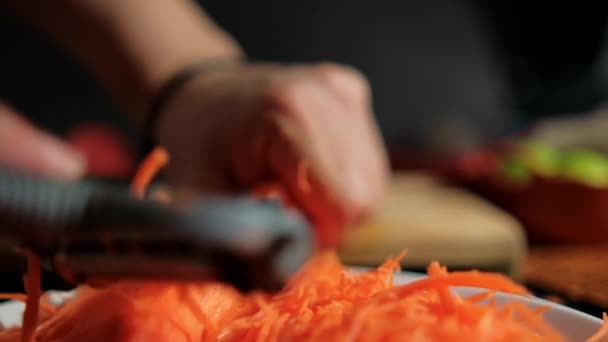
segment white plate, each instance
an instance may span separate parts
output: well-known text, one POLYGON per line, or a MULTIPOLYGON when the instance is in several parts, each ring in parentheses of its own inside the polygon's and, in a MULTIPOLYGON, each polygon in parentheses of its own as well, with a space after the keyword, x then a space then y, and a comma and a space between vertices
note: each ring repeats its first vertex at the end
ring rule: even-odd
MULTIPOLYGON (((570 341, 584 341, 600 329, 602 324, 602 320, 587 314, 553 302, 539 298, 532 297, 532 298, 499 293, 495 295, 498 304, 510 301, 519 301, 530 307, 550 306, 552 309, 544 313, 545 319, 563 336, 570 341)), ((405 284, 424 277, 424 275, 418 273, 402 272, 395 276, 395 284, 405 284)), ((480 289, 470 288, 455 288, 454 291, 461 296, 465 296, 485 291, 480 289)))
MULTIPOLYGON (((539 298, 529 298, 498 293, 496 297, 498 303, 515 300, 520 301, 531 307, 547 306, 551 306, 552 310, 545 312, 545 317, 549 323, 570 341, 584 341, 593 334, 601 327, 602 323, 601 319, 592 316, 558 304, 539 298)), ((6 327, 19 325, 22 317, 24 306, 21 302, 11 302, 13 301, 0 304, 0 323, 6 327)), ((406 272, 402 272, 395 275, 395 284, 405 284, 424 277, 422 274, 406 272)), ((52 292, 51 297, 51 301, 58 304, 63 300, 73 295, 73 292, 52 292)), ((463 296, 469 295, 483 291, 483 290, 471 288, 457 288, 453 291, 463 296)))

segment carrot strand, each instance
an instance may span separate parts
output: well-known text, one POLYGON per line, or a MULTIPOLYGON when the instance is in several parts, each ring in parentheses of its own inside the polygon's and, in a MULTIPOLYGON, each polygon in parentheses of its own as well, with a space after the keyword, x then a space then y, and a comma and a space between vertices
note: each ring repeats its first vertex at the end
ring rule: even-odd
POLYGON ((303 160, 298 164, 297 171, 297 183, 298 189, 302 192, 306 194, 311 193, 312 189, 308 173, 309 165, 307 161, 303 160))
POLYGON ((131 188, 133 194, 139 197, 144 197, 147 188, 156 174, 169 162, 169 156, 167 151, 161 147, 157 147, 146 157, 134 176, 131 188))
POLYGON ((466 297, 465 300, 471 303, 478 303, 482 301, 484 301, 495 295, 495 291, 486 291, 466 297))
POLYGON ((23 316, 22 329, 22 342, 33 342, 39 314, 39 302, 42 294, 41 287, 41 267, 39 257, 30 251, 26 251, 27 263, 27 272, 24 278, 24 285, 27 297, 25 311, 23 316))
MULTIPOLYGON (((206 283, 143 283, 122 281, 102 289, 82 287, 75 297, 57 309, 46 307, 40 300, 40 267, 38 258, 28 251, 28 271, 24 280, 27 295, 0 292, 0 298, 26 301, 26 309, 21 330, 0 330, 0 341, 16 341, 15 332, 21 333, 22 341, 33 342, 35 336, 41 342, 50 341, 163 340, 196 341, 399 341, 403 340, 460 341, 467 339, 478 341, 563 341, 556 331, 542 316, 549 307, 531 308, 518 301, 498 305, 494 295, 497 291, 529 296, 526 289, 502 275, 475 271, 463 272, 450 272, 438 262, 432 262, 427 269, 427 277, 399 286, 394 286, 394 272, 399 270, 405 251, 374 270, 363 273, 349 271, 334 252, 324 251, 317 254, 296 274, 291 277, 283 290, 276 294, 262 293, 241 294, 226 284, 206 283), (483 288, 487 291, 462 298, 450 290, 459 286, 483 288), (38 320, 38 309, 50 312, 52 318, 38 320)), ((135 176, 131 188, 135 196, 143 197, 153 178, 168 161, 167 151, 159 147, 147 156, 135 176)), ((303 162, 298 165, 296 184, 301 192, 309 192, 308 165, 303 162)), ((254 190, 257 196, 276 195, 285 202, 289 202, 285 192, 275 183, 254 190)), ((587 342, 597 342, 608 337, 608 316, 604 313, 604 325, 587 342)))
POLYGON ((498 291, 521 295, 529 295, 529 291, 522 287, 515 284, 502 275, 477 272, 473 271, 470 272, 455 272, 447 276, 432 278, 425 278, 409 284, 401 286, 398 290, 399 296, 404 296, 418 292, 438 288, 443 286, 452 287, 474 287, 490 289, 498 291))
POLYGON ((605 311, 603 314, 603 324, 599 331, 598 331, 587 340, 587 342, 600 342, 608 340, 608 315, 605 311))

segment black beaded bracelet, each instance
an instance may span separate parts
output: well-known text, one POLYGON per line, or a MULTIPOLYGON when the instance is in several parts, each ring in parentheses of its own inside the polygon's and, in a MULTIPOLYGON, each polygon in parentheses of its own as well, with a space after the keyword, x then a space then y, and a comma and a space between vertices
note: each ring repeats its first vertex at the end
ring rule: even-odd
POLYGON ((160 88, 156 96, 154 97, 147 115, 144 122, 143 129, 143 133, 144 137, 142 147, 142 155, 149 153, 156 145, 156 140, 154 137, 154 132, 158 123, 159 118, 171 100, 188 82, 204 72, 215 69, 237 64, 243 62, 230 59, 217 59, 219 60, 206 61, 199 63, 193 64, 178 73, 160 88))

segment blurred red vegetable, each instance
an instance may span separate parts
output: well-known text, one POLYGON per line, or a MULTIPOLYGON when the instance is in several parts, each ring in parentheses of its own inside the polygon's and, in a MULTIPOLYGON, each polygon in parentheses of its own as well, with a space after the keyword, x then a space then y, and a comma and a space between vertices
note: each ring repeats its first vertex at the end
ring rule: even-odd
POLYGON ((108 125, 93 122, 79 125, 68 134, 68 141, 85 155, 87 162, 88 173, 90 176, 114 178, 123 178, 130 177, 135 167, 135 159, 134 154, 126 138, 116 129, 108 125))

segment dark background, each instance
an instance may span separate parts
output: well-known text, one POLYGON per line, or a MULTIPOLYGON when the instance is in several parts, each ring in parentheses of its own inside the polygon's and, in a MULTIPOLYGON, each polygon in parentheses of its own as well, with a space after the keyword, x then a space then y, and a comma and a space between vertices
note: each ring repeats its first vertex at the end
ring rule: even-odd
MULTIPOLYGON (((258 0, 202 0, 202 4, 218 22, 235 36, 253 60, 298 61, 330 60, 354 65, 364 71, 372 85, 377 116, 386 141, 394 148, 419 149, 480 142, 513 132, 537 117, 585 111, 601 103, 606 95, 606 79, 601 67, 607 11, 602 2, 559 3, 547 1, 529 1, 383 0, 375 1, 353 0, 303 1, 258 0)), ((0 97, 25 112, 36 122, 58 133, 63 133, 81 120, 94 119, 114 123, 127 133, 132 133, 126 121, 82 68, 6 13, 0 15, 0 97)))

